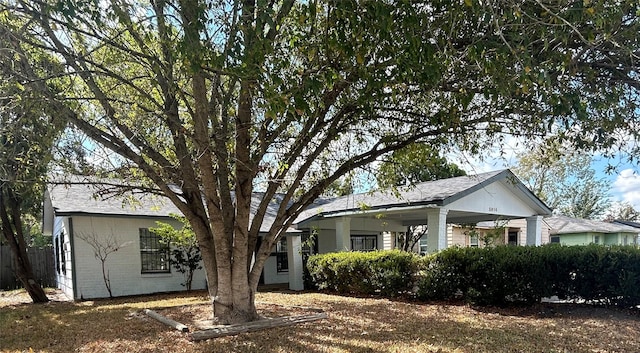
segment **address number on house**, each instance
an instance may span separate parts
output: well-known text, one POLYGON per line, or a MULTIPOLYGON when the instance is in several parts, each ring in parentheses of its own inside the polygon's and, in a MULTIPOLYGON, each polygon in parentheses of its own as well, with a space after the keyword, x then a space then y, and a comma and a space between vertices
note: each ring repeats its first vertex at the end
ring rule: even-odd
POLYGON ((498 210, 498 208, 496 207, 489 207, 488 210, 490 212, 497 212, 498 210))

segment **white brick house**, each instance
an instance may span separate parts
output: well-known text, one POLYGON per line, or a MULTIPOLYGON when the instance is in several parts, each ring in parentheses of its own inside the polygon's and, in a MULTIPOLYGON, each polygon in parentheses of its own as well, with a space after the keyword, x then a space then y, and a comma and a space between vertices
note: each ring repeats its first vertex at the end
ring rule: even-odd
MULTIPOLYGON (((297 218, 287 235, 277 244, 265 265, 261 282, 265 284, 288 283, 290 288, 296 290, 303 289, 303 257, 305 253, 360 250, 389 249, 395 246, 390 234, 406 231, 408 225, 429 225, 425 246, 431 252, 443 249, 451 244, 447 230, 449 224, 466 224, 499 219, 523 219, 527 229, 522 236, 522 244, 539 245, 543 242, 542 217, 551 214, 551 210, 525 187, 508 169, 494 172, 422 183, 394 194, 387 192, 364 193, 329 199, 318 200, 297 218), (318 234, 313 248, 303 246, 303 238, 312 233, 318 234)), ((51 185, 45 194, 44 211, 44 232, 53 235, 58 286, 72 299, 106 298, 108 294, 102 276, 101 263, 94 255, 93 249, 83 238, 93 235, 104 241, 113 240, 121 247, 108 256, 106 263, 114 296, 121 296, 183 290, 183 276, 171 268, 165 249, 161 249, 148 229, 155 226, 158 220, 172 222, 168 214, 180 212, 166 199, 139 193, 127 194, 125 198, 106 198, 94 197, 99 188, 86 184, 51 185), (122 200, 133 200, 132 204, 122 200)), ((193 289, 207 287, 204 272, 199 270, 193 280, 193 289)), ((268 213, 260 229, 265 233, 272 224, 268 213)), ((274 199, 272 212, 278 207, 278 201, 274 199)), ((262 196, 257 192, 254 197, 258 200, 262 196)))

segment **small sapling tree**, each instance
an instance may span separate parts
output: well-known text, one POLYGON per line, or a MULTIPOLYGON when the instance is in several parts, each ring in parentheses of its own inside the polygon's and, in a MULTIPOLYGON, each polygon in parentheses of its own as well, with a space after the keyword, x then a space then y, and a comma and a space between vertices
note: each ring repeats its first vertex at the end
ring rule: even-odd
POLYGON ((172 215, 170 216, 183 224, 182 229, 176 229, 170 224, 162 222, 156 222, 159 227, 150 229, 161 237, 162 241, 170 245, 171 263, 176 270, 184 275, 185 281, 182 285, 186 287, 187 291, 191 291, 192 285, 193 275, 195 271, 202 268, 201 262, 202 258, 200 253, 195 235, 188 222, 184 216, 172 215))

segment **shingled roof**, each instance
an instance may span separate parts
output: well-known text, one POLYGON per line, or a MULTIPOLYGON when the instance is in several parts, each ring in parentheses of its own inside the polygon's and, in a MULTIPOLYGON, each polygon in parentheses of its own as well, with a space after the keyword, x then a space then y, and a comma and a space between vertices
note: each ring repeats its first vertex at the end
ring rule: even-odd
MULTIPOLYGON (((70 183, 49 184, 45 198, 45 211, 54 212, 56 216, 94 216, 133 217, 150 217, 167 218, 172 214, 183 214, 168 198, 139 190, 127 191, 117 195, 103 192, 108 185, 115 184, 108 181, 82 180, 70 183)), ((275 199, 268 209, 261 227, 261 232, 267 232, 273 223, 279 204, 275 199)), ((254 193, 252 200, 252 215, 262 199, 262 193, 254 193)))
POLYGON ((50 184, 47 191, 57 216, 83 215, 101 215, 147 217, 167 217, 171 214, 182 214, 179 210, 168 198, 138 191, 131 191, 125 192, 121 195, 101 195, 108 185, 94 182, 86 183, 73 182, 68 184, 50 184))
POLYGON ((600 221, 575 218, 561 215, 556 215, 545 218, 545 222, 550 226, 550 234, 555 235, 581 233, 632 233, 636 234, 640 233, 639 229, 627 225, 600 221))
POLYGON ((551 210, 519 181, 517 177, 507 169, 473 175, 463 176, 420 183, 409 187, 400 188, 396 194, 390 191, 378 191, 370 193, 364 193, 349 195, 333 199, 325 200, 313 205, 299 216, 295 223, 307 220, 314 217, 320 217, 343 212, 357 212, 364 208, 371 209, 416 206, 445 206, 496 181, 507 180, 519 190, 523 196, 527 198, 539 209, 542 214, 550 214, 551 210))
MULTIPOLYGON (((358 212, 365 207, 371 210, 387 208, 416 206, 435 207, 445 206, 494 182, 502 182, 507 183, 540 214, 550 214, 551 210, 522 184, 509 169, 420 183, 410 187, 399 189, 397 193, 388 191, 354 194, 342 197, 327 199, 319 199, 299 215, 293 224, 297 224, 318 217, 334 215, 340 213, 358 212)), ((166 197, 146 193, 141 190, 129 191, 120 196, 100 197, 100 190, 104 190, 104 184, 96 181, 49 185, 45 202, 45 208, 49 207, 57 216, 86 215, 98 215, 128 217, 168 217, 171 213, 180 214, 179 209, 166 197)), ((267 232, 273 223, 279 204, 277 197, 270 205, 261 227, 262 232, 267 232)), ((255 210, 262 199, 262 193, 254 193, 251 209, 255 210)))

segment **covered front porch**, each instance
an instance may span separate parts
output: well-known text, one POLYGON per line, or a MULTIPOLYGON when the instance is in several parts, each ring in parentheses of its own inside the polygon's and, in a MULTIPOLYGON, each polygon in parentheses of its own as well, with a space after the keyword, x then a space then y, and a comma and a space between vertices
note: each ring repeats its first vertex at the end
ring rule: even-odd
POLYGON ((300 232, 287 235, 287 253, 289 264, 289 287, 294 290, 303 290, 302 274, 303 270, 303 235, 312 233, 317 234, 315 251, 319 253, 394 248, 393 239, 387 235, 393 232, 405 232, 410 225, 427 225, 427 250, 432 253, 448 247, 447 224, 470 225, 486 221, 526 219, 526 245, 541 245, 542 223, 543 216, 551 214, 551 210, 529 190, 508 170, 422 183, 395 193, 383 192, 350 195, 330 200, 322 200, 301 215, 296 222, 296 227, 300 232))

